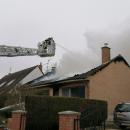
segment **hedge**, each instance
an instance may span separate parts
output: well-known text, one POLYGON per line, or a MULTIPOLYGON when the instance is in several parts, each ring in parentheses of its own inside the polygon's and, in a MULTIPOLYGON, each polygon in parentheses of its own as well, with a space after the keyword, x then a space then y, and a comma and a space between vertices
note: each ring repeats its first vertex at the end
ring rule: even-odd
POLYGON ((7 96, 5 95, 0 95, 0 108, 4 107, 5 103, 6 99, 7 101, 7 96))
MULTIPOLYGON (((106 119, 107 117, 107 103, 104 101, 94 100, 90 100, 78 98, 57 97, 40 96, 33 96, 29 97, 26 97, 25 102, 25 108, 27 112, 26 130, 31 129, 31 130, 36 129, 34 130, 41 129, 45 129, 52 130, 50 129, 57 130, 58 128, 58 112, 65 111, 74 111, 81 112, 81 114, 82 116, 84 112, 85 112, 87 107, 89 108, 90 106, 98 109, 99 111, 99 107, 104 109, 100 109, 100 111, 104 111, 103 115, 99 117, 101 118, 100 120, 102 121, 106 119)), ((81 125, 84 127, 85 127, 83 122, 81 125)), ((94 119, 93 115, 92 118, 94 119)), ((83 117, 83 116, 80 117, 84 118, 83 117)))

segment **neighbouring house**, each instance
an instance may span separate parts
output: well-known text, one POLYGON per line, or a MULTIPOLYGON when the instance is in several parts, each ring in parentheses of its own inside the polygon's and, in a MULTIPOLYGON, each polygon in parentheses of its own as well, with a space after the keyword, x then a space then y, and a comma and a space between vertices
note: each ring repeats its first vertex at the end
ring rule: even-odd
POLYGON ((10 73, 2 78, 0 80, 0 94, 1 94, 11 91, 13 88, 22 86, 23 85, 39 77, 43 76, 42 67, 41 63, 40 65, 38 65, 22 70, 14 73, 10 73))
POLYGON ((52 66, 54 67, 50 67, 50 69, 47 69, 42 76, 32 80, 30 82, 26 83, 26 85, 29 84, 34 84, 38 83, 42 81, 46 81, 51 80, 55 78, 56 71, 56 67, 52 66))
POLYGON ((95 68, 87 72, 80 74, 78 74, 72 77, 67 78, 60 80, 50 80, 46 82, 44 81, 31 85, 31 84, 24 88, 26 89, 27 88, 33 91, 39 90, 41 89, 42 90, 40 94, 54 96, 59 96, 78 97, 92 99, 106 100, 108 103, 108 110, 109 114, 112 114, 114 108, 117 103, 130 101, 130 67, 126 60, 125 60, 123 56, 119 55, 115 57, 112 59, 110 59, 110 49, 108 46, 104 46, 103 48, 102 46, 102 64, 95 68))

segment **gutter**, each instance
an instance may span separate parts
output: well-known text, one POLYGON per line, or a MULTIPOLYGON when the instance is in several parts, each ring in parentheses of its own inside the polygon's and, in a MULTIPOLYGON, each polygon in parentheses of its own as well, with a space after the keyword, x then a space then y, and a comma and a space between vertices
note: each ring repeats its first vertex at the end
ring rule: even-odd
POLYGON ((74 79, 76 80, 71 80, 61 81, 57 81, 44 84, 37 85, 33 87, 29 87, 28 90, 29 88, 32 89, 36 89, 34 88, 38 89, 36 88, 46 87, 50 85, 58 84, 67 83, 75 82, 84 81, 90 81, 87 79, 74 79))

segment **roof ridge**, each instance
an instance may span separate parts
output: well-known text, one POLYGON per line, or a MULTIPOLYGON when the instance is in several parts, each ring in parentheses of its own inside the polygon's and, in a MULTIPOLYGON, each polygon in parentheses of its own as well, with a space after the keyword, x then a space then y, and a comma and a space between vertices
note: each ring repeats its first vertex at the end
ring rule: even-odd
POLYGON ((11 73, 10 73, 6 75, 2 78, 1 78, 2 80, 5 76, 6 77, 10 75, 13 75, 19 73, 23 71, 25 71, 29 69, 32 69, 38 66, 36 65, 37 66, 28 67, 30 68, 22 69, 22 70, 11 73))
POLYGON ((100 71, 106 67, 110 64, 115 61, 119 61, 123 60, 124 63, 129 67, 130 67, 126 60, 125 59, 120 53, 119 55, 118 55, 110 60, 109 62, 102 64, 96 67, 91 69, 86 72, 80 74, 76 74, 72 77, 69 77, 65 79, 70 79, 74 78, 75 79, 82 78, 86 78, 95 74, 99 71, 100 71))
MULTIPOLYGON (((120 54, 119 54, 110 61, 114 60, 113 61, 117 59, 117 58, 121 58, 120 61, 122 59, 127 66, 130 67, 130 66, 124 57, 120 54)), ((119 59, 118 60, 119 62, 119 59)))
POLYGON ((16 72, 9 74, 5 76, 1 79, 0 80, 0 84, 4 83, 5 84, 1 86, 0 89, 0 90, 2 93, 8 91, 18 84, 21 82, 19 81, 21 81, 29 74, 33 71, 39 66, 37 65, 30 67, 16 72))
POLYGON ((119 61, 123 60, 125 64, 129 67, 129 65, 125 59, 121 54, 118 54, 117 56, 113 58, 108 62, 104 64, 102 64, 92 69, 87 72, 85 73, 87 73, 93 70, 97 72, 97 70, 95 69, 99 69, 100 70, 106 67, 113 62, 117 60, 118 61, 119 61), (122 59, 117 59, 120 58, 122 59))

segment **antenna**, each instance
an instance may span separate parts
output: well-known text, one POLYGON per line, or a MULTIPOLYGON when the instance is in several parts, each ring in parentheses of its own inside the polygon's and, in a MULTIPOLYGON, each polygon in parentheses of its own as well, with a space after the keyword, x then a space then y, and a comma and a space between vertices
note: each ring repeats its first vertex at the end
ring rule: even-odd
POLYGON ((10 67, 9 70, 9 75, 12 71, 12 67, 10 67))
POLYGON ((18 103, 18 106, 20 110, 25 110, 25 105, 22 101, 22 97, 21 90, 19 89, 21 85, 22 84, 17 84, 14 88, 15 93, 18 97, 18 102, 16 102, 16 107, 18 103))
POLYGON ((50 58, 47 63, 47 73, 49 69, 49 66, 50 58))

